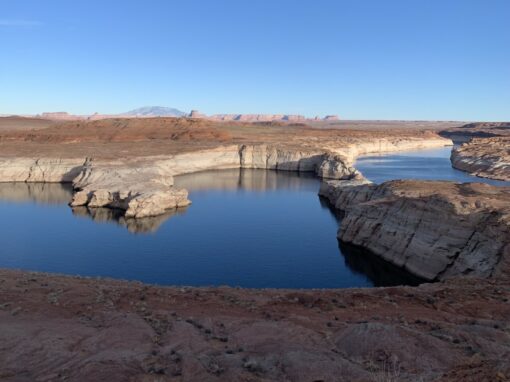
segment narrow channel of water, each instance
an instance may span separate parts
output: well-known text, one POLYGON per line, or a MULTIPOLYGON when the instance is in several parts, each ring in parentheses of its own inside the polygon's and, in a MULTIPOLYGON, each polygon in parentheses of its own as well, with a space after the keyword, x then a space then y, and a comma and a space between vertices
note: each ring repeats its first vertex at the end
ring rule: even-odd
MULTIPOLYGON (((185 175, 177 178, 175 183, 190 190, 191 206, 154 218, 138 220, 125 220, 121 211, 105 209, 70 208, 67 204, 71 196, 71 188, 57 184, 0 184, 0 267, 135 280, 164 285, 224 285, 262 288, 338 288, 404 284, 414 282, 387 264, 348 247, 339 248, 336 236, 338 217, 317 194, 321 182, 312 175, 259 170, 224 170, 185 175)), ((443 179, 462 181, 485 181, 452 169, 449 165, 449 148, 359 158, 357 165, 366 176, 376 182, 398 178, 443 179)))
POLYGON ((381 183, 385 181, 397 179, 445 180, 459 182, 481 182, 494 185, 510 185, 510 182, 506 182, 477 177, 465 172, 455 169, 451 166, 450 157, 452 146, 447 146, 439 148, 374 155, 361 156, 356 162, 355 166, 367 178, 376 183, 381 183))

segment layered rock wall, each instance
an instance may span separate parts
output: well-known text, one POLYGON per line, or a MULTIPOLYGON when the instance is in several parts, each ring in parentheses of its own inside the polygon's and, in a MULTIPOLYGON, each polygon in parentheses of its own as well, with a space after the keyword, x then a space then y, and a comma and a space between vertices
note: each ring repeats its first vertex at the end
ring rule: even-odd
POLYGON ((214 169, 247 168, 289 171, 313 172, 319 177, 329 179, 348 179, 359 178, 360 174, 351 164, 356 155, 373 151, 378 152, 445 145, 448 141, 441 138, 434 139, 384 140, 369 141, 362 145, 353 144, 343 148, 309 149, 290 148, 270 145, 233 145, 173 155, 119 160, 96 160, 88 158, 61 159, 57 158, 8 158, 0 159, 0 182, 49 182, 72 183, 75 190, 71 206, 80 206, 118 208, 126 211, 126 218, 140 218, 159 215, 170 209, 188 205, 187 191, 173 187, 173 176, 183 174, 214 169))
POLYGON ((264 145, 232 145, 209 150, 205 150, 164 157, 154 157, 120 160, 94 160, 89 158, 65 159, 56 159, 42 158, 38 159, 22 158, 0 160, 0 182, 47 182, 72 183, 75 190, 71 204, 74 208, 78 206, 115 208, 125 210, 126 218, 141 218, 163 214, 168 210, 188 205, 187 191, 173 187, 173 176, 188 173, 214 169, 249 168, 315 172, 321 177, 339 179, 349 179, 357 174, 355 169, 344 164, 341 157, 317 150, 299 151, 264 145))
POLYGON ((441 280, 452 276, 465 275, 484 277, 510 275, 510 188, 476 183, 459 184, 451 182, 425 181, 392 181, 378 185, 359 182, 344 182, 332 181, 323 183, 320 193, 339 209, 346 211, 337 235, 340 240, 364 248, 419 277, 429 280, 441 280))
POLYGON ((468 172, 476 176, 505 181, 510 181, 510 137, 499 137, 495 138, 475 138, 468 142, 452 150, 451 158, 452 166, 460 170, 468 172))

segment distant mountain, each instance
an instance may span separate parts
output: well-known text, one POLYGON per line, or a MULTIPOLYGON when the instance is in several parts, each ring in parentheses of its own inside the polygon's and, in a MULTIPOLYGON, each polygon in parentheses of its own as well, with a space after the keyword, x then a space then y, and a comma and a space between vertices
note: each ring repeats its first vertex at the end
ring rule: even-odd
POLYGON ((158 106, 148 106, 144 107, 138 108, 122 114, 120 115, 141 116, 170 116, 179 117, 186 116, 188 113, 183 112, 177 109, 173 108, 158 106))

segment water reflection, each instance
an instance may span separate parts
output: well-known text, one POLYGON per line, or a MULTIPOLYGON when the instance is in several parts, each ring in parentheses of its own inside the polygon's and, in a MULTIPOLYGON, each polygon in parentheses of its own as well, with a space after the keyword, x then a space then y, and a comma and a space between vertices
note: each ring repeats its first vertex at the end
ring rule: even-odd
POLYGON ((66 204, 71 200, 72 194, 72 187, 70 184, 48 183, 35 183, 13 182, 8 182, 6 183, 0 183, 0 200, 5 201, 19 203, 33 202, 41 204, 66 204))
POLYGON ((78 207, 73 207, 72 210, 73 214, 78 217, 83 217, 91 219, 96 223, 112 223, 127 228, 128 231, 132 233, 156 233, 160 227, 164 222, 172 217, 182 215, 186 213, 186 207, 170 210, 163 214, 154 217, 138 218, 125 218, 123 210, 106 208, 90 208, 83 206, 78 207))
POLYGON ((4 251, 0 256, 0 267, 6 267, 95 276, 106 276, 167 285, 226 285, 259 288, 338 288, 383 285, 412 284, 416 282, 402 276, 402 271, 361 251, 344 246, 339 247, 336 234, 342 215, 324 199, 316 196, 321 182, 314 175, 279 171, 233 169, 197 173, 176 177, 176 186, 188 188, 193 204, 186 209, 178 209, 156 217, 140 219, 126 219, 122 210, 80 207, 71 209, 67 204, 71 198, 71 187, 59 184, 21 183, 0 184, 0 213, 5 218, 0 223, 4 251), (152 233, 149 235, 134 235, 130 233, 152 233))
POLYGON ((176 186, 188 189, 189 191, 220 190, 239 190, 256 191, 287 190, 310 190, 312 191, 317 189, 317 178, 313 173, 281 171, 256 169, 228 169, 226 170, 219 170, 199 172, 177 176, 174 182, 176 186))
MULTIPOLYGON (((48 183, 38 183, 9 182, 5 183, 0 183, 0 201, 15 203, 25 203, 29 202, 44 205, 67 205, 70 201, 72 197, 72 187, 70 184, 48 183)), ((185 214, 186 208, 180 208, 155 217, 151 217, 139 219, 125 218, 124 211, 119 209, 99 208, 90 208, 82 206, 83 207, 72 207, 72 214, 78 217, 85 217, 91 219, 97 223, 113 223, 124 227, 131 233, 155 233, 165 221, 174 216, 185 214)))

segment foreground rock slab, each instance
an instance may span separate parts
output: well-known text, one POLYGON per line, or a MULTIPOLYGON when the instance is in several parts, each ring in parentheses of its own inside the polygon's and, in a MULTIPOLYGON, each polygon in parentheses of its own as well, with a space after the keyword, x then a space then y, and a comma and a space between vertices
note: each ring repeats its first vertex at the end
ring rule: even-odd
POLYGON ((506 181, 510 181, 510 136, 505 137, 489 138, 475 138, 452 151, 451 157, 452 167, 465 171, 477 176, 487 178, 506 181))
POLYGON ((364 181, 344 182, 332 181, 323 183, 320 193, 345 214, 338 232, 338 238, 344 242, 364 248, 419 277, 428 280, 440 280, 455 276, 500 277, 510 278, 510 187, 498 187, 480 183, 458 183, 442 181, 407 181, 388 181, 378 186, 364 181))
POLYGON ((378 380, 419 381, 505 381, 510 375, 509 353, 510 284, 485 280, 454 279, 447 282, 410 287, 340 290, 250 290, 226 288, 170 288, 149 286, 133 282, 78 278, 16 271, 0 270, 0 378, 4 381, 62 380, 157 381, 370 381, 378 380))

